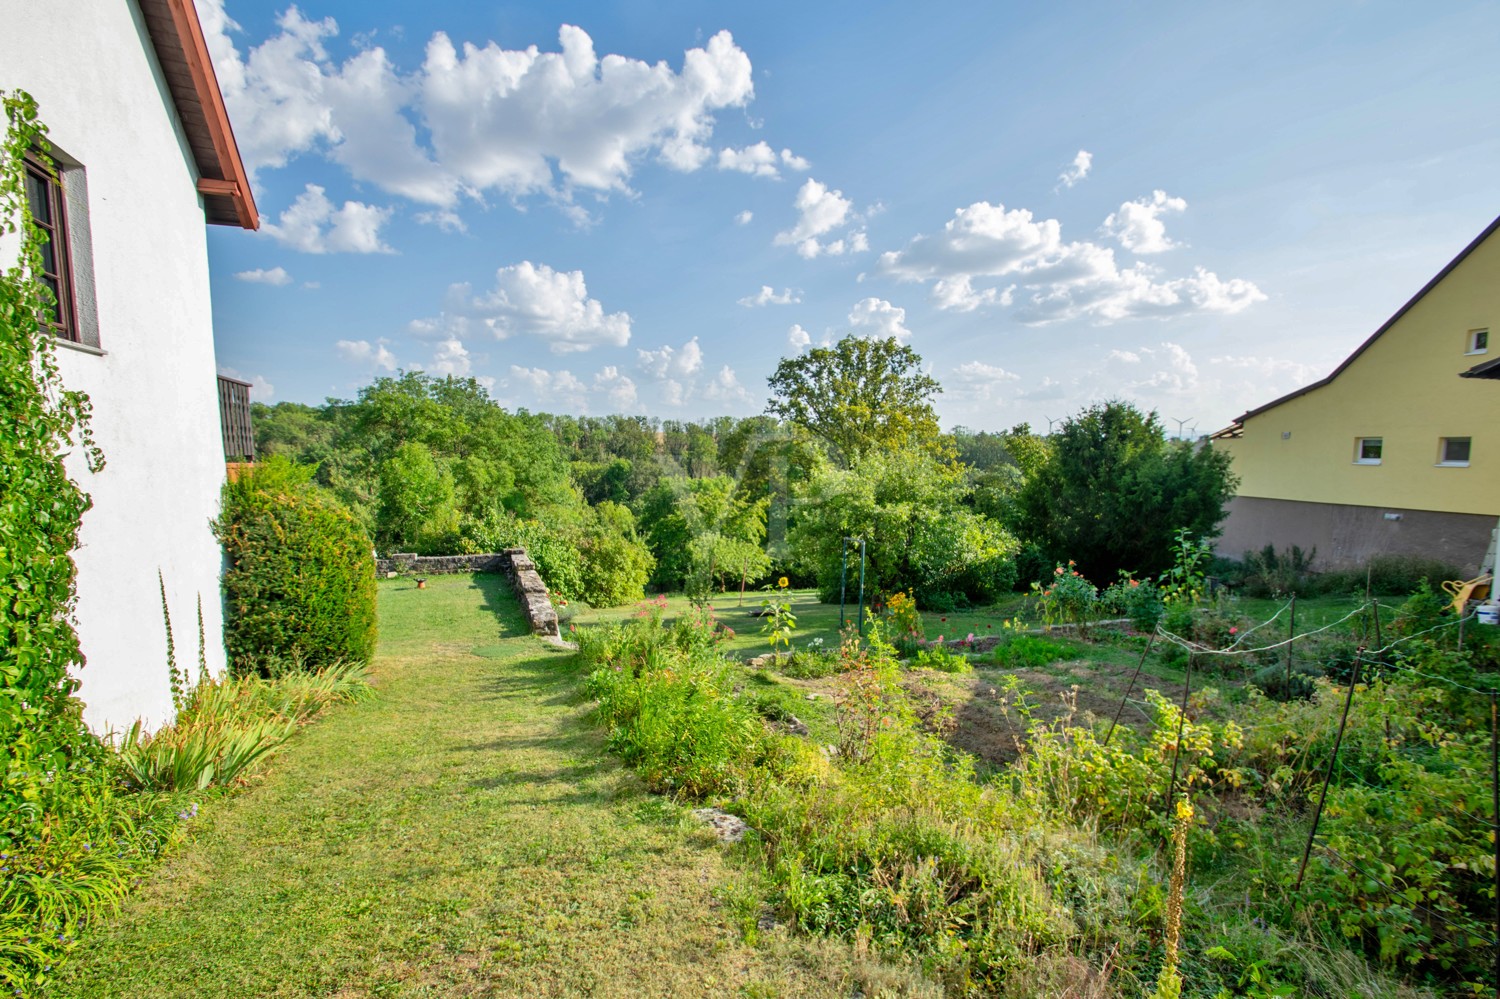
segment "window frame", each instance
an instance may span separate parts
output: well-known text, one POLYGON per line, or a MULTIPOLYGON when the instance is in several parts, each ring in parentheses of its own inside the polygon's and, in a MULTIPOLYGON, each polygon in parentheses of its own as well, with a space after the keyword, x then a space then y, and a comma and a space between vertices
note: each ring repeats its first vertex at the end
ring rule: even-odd
POLYGON ((1353 464, 1361 465, 1379 465, 1383 463, 1383 437, 1379 436, 1355 437, 1353 464), (1364 456, 1366 442, 1374 442, 1378 452, 1376 457, 1368 458, 1364 456))
POLYGON ((1469 467, 1472 459, 1472 437, 1440 437, 1439 442, 1437 467, 1469 467), (1451 442, 1467 442, 1469 456, 1462 460, 1448 459, 1448 447, 1451 442))
POLYGON ((1488 339, 1490 331, 1488 327, 1468 329, 1465 346, 1467 355, 1480 355, 1488 352, 1488 339), (1483 344, 1478 343, 1483 338, 1483 344))
POLYGON ((50 169, 45 161, 33 151, 24 155, 23 168, 28 180, 34 178, 42 184, 51 217, 50 221, 45 223, 32 217, 32 223, 46 234, 58 271, 42 273, 58 282, 53 318, 45 324, 56 339, 71 344, 80 344, 84 342, 80 328, 71 240, 71 223, 64 177, 65 173, 54 160, 50 169))

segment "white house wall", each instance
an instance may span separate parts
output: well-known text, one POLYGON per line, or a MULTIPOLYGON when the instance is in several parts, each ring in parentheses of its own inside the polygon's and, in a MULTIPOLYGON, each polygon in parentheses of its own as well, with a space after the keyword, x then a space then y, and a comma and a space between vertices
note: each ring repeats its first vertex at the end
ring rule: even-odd
POLYGON ((54 143, 86 169, 101 355, 60 347, 58 359, 66 386, 88 392, 94 406, 93 429, 108 463, 100 474, 89 474, 77 460, 69 465, 94 504, 84 518, 79 552, 77 624, 87 662, 80 675, 86 720, 97 730, 123 727, 139 716, 157 724, 171 716, 165 631, 156 574, 165 580, 179 664, 197 672, 197 602, 201 596, 210 669, 224 668, 220 590, 221 553, 208 525, 216 515, 225 472, 218 411, 204 214, 196 189, 196 172, 139 13, 133 0, 0 0, 0 89, 26 89, 36 98, 54 143))

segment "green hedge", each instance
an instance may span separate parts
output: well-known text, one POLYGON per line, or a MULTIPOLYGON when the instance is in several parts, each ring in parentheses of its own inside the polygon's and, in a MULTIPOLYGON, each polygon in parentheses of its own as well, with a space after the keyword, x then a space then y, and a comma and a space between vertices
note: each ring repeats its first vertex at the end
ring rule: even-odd
POLYGON ((229 561, 223 580, 227 611, 225 646, 236 668, 263 668, 269 661, 295 657, 313 669, 341 659, 367 661, 373 653, 376 635, 375 583, 372 546, 369 537, 351 513, 330 496, 307 483, 308 473, 284 459, 273 459, 225 487, 223 512, 214 526, 229 561))

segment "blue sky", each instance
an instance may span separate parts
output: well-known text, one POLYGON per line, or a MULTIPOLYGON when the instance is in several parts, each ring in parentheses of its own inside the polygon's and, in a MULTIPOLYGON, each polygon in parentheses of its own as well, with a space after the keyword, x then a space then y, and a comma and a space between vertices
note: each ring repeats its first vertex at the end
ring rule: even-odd
POLYGON ((1226 4, 596 3, 496 4, 309 1, 300 7, 197 0, 265 226, 259 234, 218 228, 209 234, 219 359, 270 401, 351 397, 375 375, 411 368, 479 377, 507 408, 684 418, 760 412, 776 361, 846 332, 899 336, 921 354, 945 389, 938 407, 945 424, 991 429, 1061 417, 1099 399, 1124 398, 1209 433, 1242 411, 1325 374, 1500 213, 1498 6, 1369 2, 1226 4))

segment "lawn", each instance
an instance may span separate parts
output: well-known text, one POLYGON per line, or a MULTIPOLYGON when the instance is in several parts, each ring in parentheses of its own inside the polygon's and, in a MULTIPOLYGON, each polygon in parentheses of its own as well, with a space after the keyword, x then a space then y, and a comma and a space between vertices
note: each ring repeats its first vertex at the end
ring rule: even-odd
POLYGON ((680 805, 649 794, 611 756, 578 697, 574 655, 529 635, 501 576, 435 576, 420 592, 407 579, 381 583, 377 698, 338 709, 297 736, 246 793, 204 805, 191 838, 142 884, 118 914, 89 932, 48 994, 60 997, 441 996, 843 996, 888 973, 842 944, 769 930, 749 945, 735 924, 734 899, 757 897, 747 886, 755 874, 728 865, 720 845, 680 805))
MULTIPOLYGON (((735 632, 735 636, 724 645, 726 651, 741 657, 758 655, 770 651, 769 640, 762 632, 762 621, 756 615, 769 595, 761 591, 749 591, 743 597, 737 592, 717 593, 709 603, 716 617, 735 632)), ((972 633, 977 636, 996 633, 1005 621, 1023 612, 1025 600, 1018 593, 1015 598, 992 607, 942 613, 930 612, 923 615, 927 636, 933 640, 940 636, 950 640, 972 633)), ((792 644, 801 649, 819 638, 828 649, 838 646, 840 630, 840 605, 820 603, 814 589, 789 589, 775 597, 789 602, 798 620, 792 644)), ((588 608, 571 617, 571 623, 581 627, 627 620, 640 613, 640 604, 622 607, 598 609, 588 608)), ((670 621, 691 606, 691 601, 681 593, 667 594, 665 617, 670 621)), ((844 611, 844 624, 851 627, 857 623, 857 606, 852 597, 844 611)), ((867 604, 865 611, 867 622, 872 611, 867 604)))

